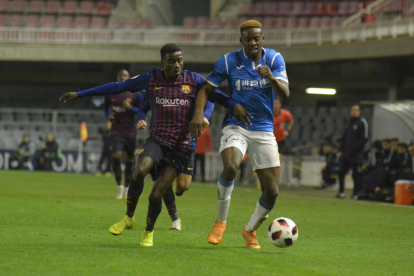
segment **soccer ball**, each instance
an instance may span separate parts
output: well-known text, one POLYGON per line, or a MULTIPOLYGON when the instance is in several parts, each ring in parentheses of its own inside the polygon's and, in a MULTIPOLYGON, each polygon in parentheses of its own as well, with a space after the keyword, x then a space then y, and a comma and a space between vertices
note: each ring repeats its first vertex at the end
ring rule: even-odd
POLYGON ((283 247, 288 247, 292 245, 296 241, 298 237, 298 229, 295 223, 291 219, 283 217, 274 219, 270 225, 268 229, 268 233, 269 239, 274 246, 283 247))

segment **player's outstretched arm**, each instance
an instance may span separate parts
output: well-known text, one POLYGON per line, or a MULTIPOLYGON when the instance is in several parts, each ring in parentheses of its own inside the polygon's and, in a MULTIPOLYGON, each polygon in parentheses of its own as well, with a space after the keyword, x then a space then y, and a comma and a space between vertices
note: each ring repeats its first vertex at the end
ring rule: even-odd
POLYGON ((67 92, 69 93, 65 93, 60 96, 59 100, 60 102, 64 102, 64 103, 72 101, 77 99, 78 97, 77 92, 67 92))
POLYGON ((210 84, 206 82, 205 82, 198 92, 196 97, 195 110, 194 116, 191 122, 190 123, 190 134, 191 134, 193 138, 197 138, 198 139, 202 132, 204 123, 204 109, 206 105, 207 101, 207 98, 210 93, 216 89, 216 87, 215 87, 210 84))

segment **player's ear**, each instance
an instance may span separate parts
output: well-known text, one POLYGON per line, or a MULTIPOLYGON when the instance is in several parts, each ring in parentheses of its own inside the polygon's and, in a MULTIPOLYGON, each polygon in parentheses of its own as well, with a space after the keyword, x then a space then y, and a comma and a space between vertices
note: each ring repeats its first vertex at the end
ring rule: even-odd
POLYGON ((240 42, 243 46, 242 38, 240 35, 240 42))

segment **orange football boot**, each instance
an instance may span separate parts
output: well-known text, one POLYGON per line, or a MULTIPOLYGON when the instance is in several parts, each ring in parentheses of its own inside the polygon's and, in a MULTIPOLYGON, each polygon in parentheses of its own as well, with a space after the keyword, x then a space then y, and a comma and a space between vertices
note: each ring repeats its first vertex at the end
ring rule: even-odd
POLYGON ((220 221, 216 223, 207 238, 208 242, 211 244, 217 245, 218 244, 222 241, 222 237, 224 232, 226 228, 226 224, 220 221))
POLYGON ((255 231, 251 232, 246 231, 245 229, 247 225, 243 228, 242 234, 246 242, 246 247, 248 248, 257 249, 261 249, 261 247, 258 243, 256 233, 255 231))

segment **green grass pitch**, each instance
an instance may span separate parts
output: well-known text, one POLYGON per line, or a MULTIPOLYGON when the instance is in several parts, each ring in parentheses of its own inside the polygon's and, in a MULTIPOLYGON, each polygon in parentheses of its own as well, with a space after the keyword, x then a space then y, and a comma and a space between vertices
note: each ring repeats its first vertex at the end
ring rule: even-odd
POLYGON ((164 206, 156 226, 154 234, 154 248, 139 247, 139 239, 144 226, 148 202, 147 197, 153 184, 148 180, 136 213, 136 224, 134 228, 116 237, 108 233, 108 228, 122 217, 125 211, 125 200, 114 200, 116 190, 113 178, 98 177, 86 175, 63 174, 32 172, 0 171, 0 275, 221 275, 396 275, 414 275, 414 207, 333 199, 334 191, 321 191, 306 187, 290 188, 282 186, 277 204, 270 217, 258 231, 258 239, 262 246, 261 250, 245 249, 241 232, 254 210, 260 191, 252 187, 236 186, 233 193, 227 229, 221 244, 214 246, 207 243, 206 238, 215 220, 217 191, 215 185, 193 184, 190 190, 177 200, 178 211, 183 223, 183 231, 170 231, 171 222, 164 206), (267 239, 267 228, 272 219, 280 216, 289 217, 297 223, 299 230, 299 239, 292 247, 284 249, 273 246, 267 239))

